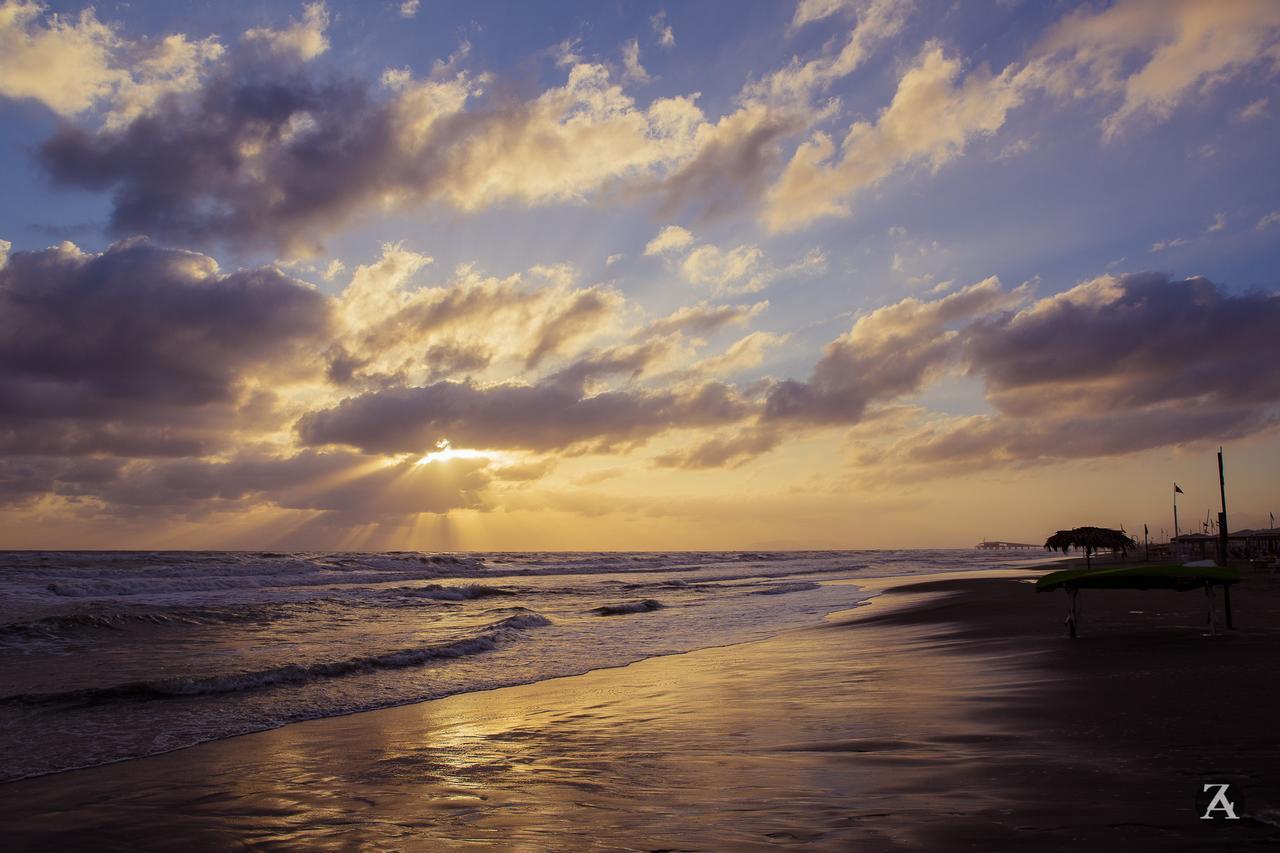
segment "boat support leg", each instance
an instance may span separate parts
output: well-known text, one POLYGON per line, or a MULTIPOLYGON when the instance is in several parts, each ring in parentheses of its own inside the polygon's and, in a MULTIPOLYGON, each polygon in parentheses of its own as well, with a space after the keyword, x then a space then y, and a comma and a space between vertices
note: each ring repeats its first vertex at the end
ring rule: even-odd
POLYGON ((1207 616, 1207 621, 1209 628, 1210 636, 1216 636, 1216 629, 1215 606, 1213 587, 1212 583, 1205 583, 1205 589, 1207 616))

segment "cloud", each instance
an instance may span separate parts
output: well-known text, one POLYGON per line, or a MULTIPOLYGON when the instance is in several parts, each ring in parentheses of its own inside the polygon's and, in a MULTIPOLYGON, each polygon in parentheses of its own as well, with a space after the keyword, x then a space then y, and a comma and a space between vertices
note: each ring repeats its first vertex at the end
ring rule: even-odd
POLYGON ((650 18, 650 26, 657 38, 660 45, 665 48, 669 48, 674 47, 676 42, 673 29, 667 21, 665 10, 660 10, 650 18))
POLYGON ((682 226, 665 226, 646 246, 644 254, 648 256, 660 255, 666 257, 689 283, 708 288, 718 294, 739 294, 760 291, 779 276, 809 274, 825 269, 826 258, 820 251, 814 250, 801 260, 784 268, 778 268, 766 262, 763 250, 753 244, 743 244, 731 249, 724 249, 709 243, 695 245, 696 241, 692 233, 682 226))
POLYGON ((982 379, 994 413, 958 418, 935 418, 876 453, 888 453, 903 466, 920 466, 922 475, 937 476, 982 467, 1036 464, 1072 459, 1104 457, 1199 441, 1221 442, 1251 435, 1280 426, 1280 349, 1272 332, 1280 316, 1280 295, 1273 293, 1232 293, 1201 277, 1177 281, 1157 272, 1103 277, 1013 311, 979 318, 964 332, 963 357, 971 374, 982 379))
POLYGON ((1233 116, 1237 121, 1244 122, 1252 121, 1266 116, 1268 113, 1269 97, 1263 97, 1253 101, 1236 111, 1233 116))
POLYGON ((1188 240, 1184 238, 1178 237, 1153 243, 1149 251, 1153 253, 1160 252, 1172 248, 1183 246, 1188 244, 1188 240))
POLYGON ((460 375, 467 375, 485 369, 492 362, 492 354, 483 344, 470 344, 454 340, 449 340, 433 344, 426 349, 424 356, 428 369, 426 376, 429 382, 460 375))
POLYGON ((1097 95, 1120 97, 1121 104, 1103 120, 1104 137, 1110 139, 1139 117, 1163 121, 1187 98, 1234 77, 1255 64, 1266 61, 1280 34, 1280 7, 1268 0, 1239 0, 1229 3, 1211 4, 1190 0, 1125 0, 1102 10, 1083 7, 1068 15, 1049 31, 1038 47, 1036 64, 1046 86, 1058 94, 1078 96, 1097 95))
POLYGON ((1213 222, 1206 228, 1207 232, 1212 233, 1221 231, 1225 229, 1227 224, 1227 218, 1225 213, 1221 212, 1215 214, 1213 222))
POLYGON ((660 255, 677 252, 686 248, 694 243, 694 237, 690 231, 680 226, 674 225, 667 225, 655 237, 646 244, 643 255, 649 256, 660 255))
POLYGON ((547 457, 541 460, 523 463, 506 465, 492 468, 489 471, 495 479, 507 482, 529 482, 543 478, 556 468, 558 460, 553 457, 547 457))
POLYGON ((1265 230, 1276 224, 1280 223, 1280 211, 1272 211, 1259 219, 1255 226, 1256 230, 1261 231, 1265 230))
POLYGON ((120 126, 156 104, 164 95, 194 90, 205 70, 223 55, 225 49, 213 38, 194 41, 179 33, 151 41, 131 41, 120 36, 113 28, 98 21, 91 7, 72 17, 49 13, 42 3, 8 0, 0 4, 0 97, 36 100, 60 115, 70 117, 99 107, 108 126, 120 126))
MULTIPOLYGON (((915 478, 941 477, 974 470, 1018 467, 1080 459, 1103 458, 1201 441, 1224 442, 1245 437, 1280 425, 1274 414, 1251 407, 1208 407, 1158 406, 1142 410, 1105 413, 1076 412, 1027 420, 985 415, 943 419, 893 442, 884 454, 898 461, 899 474, 915 478)), ((863 460, 874 465, 874 458, 863 460)))
POLYGON ((41 23, 45 8, 37 4, 8 0, 0 8, 0 90, 6 97, 36 99, 60 114, 69 115, 89 109, 95 101, 109 97, 121 81, 123 72, 113 66, 113 52, 118 41, 111 29, 99 22, 90 7, 74 18, 52 17, 41 23))
MULTIPOLYGON (((900 80, 893 100, 874 122, 856 121, 838 142, 827 132, 817 132, 795 150, 780 178, 766 192, 761 220, 772 232, 795 230, 823 217, 849 215, 851 199, 905 167, 921 162, 935 170, 962 153, 972 138, 994 134, 1004 125, 1008 113, 1035 92, 1046 91, 1059 97, 1122 99, 1102 124, 1107 140, 1139 116, 1162 121, 1192 93, 1216 86, 1265 61, 1275 52, 1280 28, 1280 7, 1265 0, 1246 0, 1229 4, 1209 4, 1188 0, 1166 3, 1149 0, 1126 0, 1099 11, 1083 7, 1060 20, 1020 63, 1012 63, 996 76, 982 67, 963 74, 962 63, 930 44, 900 80)), ((839 58, 798 63, 744 91, 750 96, 783 101, 817 90, 831 77, 846 74, 845 54, 860 59, 866 52, 857 34, 867 26, 868 36, 887 37, 901 27, 901 12, 896 6, 872 4, 839 58)), ((836 3, 814 4, 813 13, 835 11, 836 3)))
POLYGON ((613 294, 602 289, 591 288, 575 293, 561 311, 544 318, 538 329, 536 344, 525 359, 526 368, 535 368, 549 356, 562 351, 569 342, 600 330, 602 320, 611 313, 617 300, 613 294))
POLYGON ((243 37, 248 43, 260 43, 273 52, 306 61, 313 59, 327 51, 329 43, 325 34, 330 20, 325 3, 317 1, 304 6, 302 20, 293 20, 287 28, 279 30, 267 27, 255 28, 246 31, 243 37))
POLYGON ((702 335, 713 333, 729 326, 745 324, 767 308, 769 303, 765 300, 749 305, 710 305, 705 302, 681 308, 666 317, 654 321, 636 336, 642 339, 665 336, 678 331, 702 335))
POLYGON ((781 431, 765 428, 751 427, 735 432, 714 436, 689 448, 665 453, 654 458, 654 464, 661 468, 701 469, 727 467, 738 467, 756 457, 775 449, 782 441, 781 431))
POLYGON ((378 261, 358 267, 337 302, 343 330, 330 355, 334 380, 347 384, 369 380, 377 384, 426 384, 451 375, 446 371, 457 370, 468 375, 496 362, 516 363, 524 370, 536 368, 553 358, 571 356, 596 338, 616 331, 626 304, 621 294, 607 285, 576 286, 576 272, 570 267, 539 267, 500 279, 483 276, 470 266, 460 267, 446 286, 415 286, 414 277, 432 263, 431 257, 388 243, 378 261))
POLYGON ((689 374, 719 377, 726 377, 738 372, 758 366, 763 363, 768 352, 781 346, 789 340, 789 335, 760 331, 756 331, 748 334, 734 342, 721 354, 707 358, 689 367, 689 374))
POLYGON ((387 522, 421 513, 443 514, 456 509, 484 509, 483 492, 502 471, 517 477, 522 473, 511 468, 495 468, 487 457, 458 458, 420 463, 413 459, 385 462, 345 451, 325 452, 306 450, 285 457, 254 450, 241 452, 224 459, 82 460, 41 457, 0 459, 0 504, 19 506, 47 496, 74 500, 83 512, 121 516, 159 517, 206 517, 211 513, 244 511, 261 506, 325 513, 341 523, 387 522))
POLYGON ((1015 304, 1026 295, 1022 289, 1004 292, 993 277, 929 303, 912 297, 876 310, 860 318, 848 333, 828 344, 808 381, 785 380, 774 385, 769 391, 762 417, 764 423, 792 422, 813 425, 853 424, 864 418, 871 403, 890 401, 919 391, 943 369, 955 364, 961 352, 963 337, 959 327, 983 315, 1015 304))
POLYGON ((768 350, 784 342, 788 336, 762 332, 749 333, 715 355, 700 358, 700 351, 709 343, 705 337, 748 322, 767 307, 767 300, 750 305, 709 305, 705 302, 681 308, 669 315, 649 322, 632 332, 625 342, 591 350, 577 357, 547 378, 547 382, 588 394, 606 390, 609 379, 620 377, 628 387, 643 379, 664 382, 668 388, 686 388, 710 378, 723 379, 741 370, 759 365, 768 350))
MULTIPOLYGON (((499 204, 580 203, 608 186, 650 181, 699 153, 698 131, 706 120, 691 98, 659 98, 641 110, 601 65, 573 64, 564 86, 551 88, 531 100, 495 102, 485 109, 469 109, 489 79, 443 68, 422 81, 392 70, 380 92, 362 82, 330 78, 307 69, 301 47, 265 57, 249 49, 266 35, 245 43, 212 70, 196 90, 160 102, 125 125, 92 131, 72 126, 62 128, 40 147, 40 162, 60 185, 113 192, 110 228, 117 234, 145 233, 177 241, 282 249, 293 256, 319 252, 321 237, 359 213, 376 208, 404 209, 434 200, 468 212, 499 204)), ((289 46, 313 29, 285 30, 289 46)))
POLYGON ((420 4, 420 0, 403 0, 399 7, 399 14, 404 18, 409 19, 414 18, 419 10, 420 4))
POLYGON ((758 100, 775 103, 808 103, 815 94, 827 88, 834 82, 849 75, 864 63, 878 44, 898 34, 904 26, 912 5, 902 0, 875 0, 862 4, 840 0, 807 0, 797 5, 791 28, 796 29, 807 23, 825 18, 843 9, 859 8, 857 24, 850 32, 847 42, 838 53, 803 62, 794 57, 788 66, 744 87, 742 98, 748 101, 758 100))
POLYGON ((306 414, 297 424, 297 433, 304 446, 345 445, 369 453, 421 452, 446 438, 458 446, 483 449, 519 449, 537 451, 601 452, 637 445, 667 430, 720 425, 738 421, 748 413, 748 406, 734 389, 716 382, 677 391, 613 391, 587 396, 566 384, 552 382, 540 385, 509 383, 481 386, 468 382, 442 382, 427 386, 395 388, 349 398, 331 408, 306 414))
POLYGON ((794 30, 811 23, 822 20, 844 10, 854 9, 858 5, 856 0, 798 0, 791 25, 794 30))
POLYGON ((770 389, 762 423, 794 427, 863 423, 854 464, 868 469, 892 458, 896 477, 932 478, 976 470, 1112 456, 1198 441, 1224 442, 1280 427, 1280 349, 1272 332, 1280 318, 1280 294, 1232 293, 1201 277, 1176 281, 1161 273, 1101 277, 1033 303, 996 291, 990 282, 966 289, 970 295, 948 306, 909 299, 865 316, 849 334, 830 345, 808 383, 785 381, 770 389), (943 370, 962 371, 982 382, 992 413, 957 417, 915 409, 888 429, 873 422, 896 399, 920 390, 943 370))
POLYGON ((781 141, 788 136, 802 131, 812 118, 802 110, 778 108, 762 104, 748 104, 713 123, 704 122, 697 127, 691 156, 677 163, 663 177, 638 184, 636 192, 641 195, 655 194, 660 200, 659 212, 667 217, 688 210, 704 221, 724 217, 755 204, 782 159, 781 141))
POLYGON ((625 75, 627 79, 639 83, 645 83, 650 81, 650 75, 640 63, 639 52, 639 44, 636 39, 632 39, 623 45, 622 51, 625 75))
POLYGON ((596 383, 608 377, 622 375, 630 382, 652 373, 664 363, 678 357, 683 340, 677 334, 664 338, 651 338, 638 343, 611 346, 584 354, 552 375, 549 382, 585 392, 589 389, 593 389, 596 383))
POLYGON ((276 386, 314 373, 314 358, 332 327, 331 299, 270 267, 222 274, 213 259, 197 253, 159 248, 139 240, 116 244, 101 253, 84 253, 70 243, 42 251, 13 253, 0 271, 0 362, 6 366, 0 381, 0 453, 108 453, 129 455, 206 453, 235 439, 237 429, 259 429, 273 416, 276 386))
POLYGON ((1034 415, 1053 411, 1095 409, 1123 410, 1164 403, 1264 404, 1280 399, 1280 362, 1268 355, 1278 351, 1272 331, 1280 317, 1280 300, 1275 293, 1231 294, 1203 277, 1174 282, 1163 274, 1146 273, 1121 276, 1104 276, 1038 302, 1013 315, 997 317, 975 326, 966 348, 972 371, 985 378, 988 400, 1005 414, 1034 415))
POLYGON ((911 163, 923 162, 935 170, 961 153, 972 137, 992 134, 1002 126, 1008 112, 1022 101, 1021 86, 1011 69, 995 77, 982 68, 963 75, 960 61, 946 57, 941 47, 929 45, 899 81, 895 97, 874 123, 855 122, 838 147, 827 133, 816 133, 796 150, 780 178, 766 193, 763 222, 772 232, 793 230, 824 216, 848 215, 848 199, 911 163))
POLYGON ((680 264, 681 273, 690 283, 711 288, 715 293, 750 293, 761 289, 767 284, 763 271, 763 252, 758 246, 745 244, 729 250, 723 250, 711 244, 703 244, 692 249, 680 264))
POLYGON ((293 254, 314 253, 319 247, 315 234, 326 232, 391 188, 379 171, 396 162, 392 110, 371 102, 362 86, 336 83, 315 84, 303 77, 277 82, 269 72, 256 79, 239 79, 234 68, 225 67, 189 98, 167 100, 122 128, 92 132, 73 126, 63 127, 40 147, 40 161, 58 184, 114 192, 109 228, 116 234, 144 233, 175 241, 202 244, 218 241, 254 247, 280 247, 293 254))

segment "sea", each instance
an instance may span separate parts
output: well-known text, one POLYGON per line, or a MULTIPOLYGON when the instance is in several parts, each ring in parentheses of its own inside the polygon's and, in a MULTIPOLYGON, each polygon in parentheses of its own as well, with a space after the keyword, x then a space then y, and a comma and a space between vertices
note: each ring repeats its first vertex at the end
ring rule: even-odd
POLYGON ((1016 566, 1047 561, 1044 553, 968 550, 786 551, 782 552, 545 553, 0 552, 0 782, 151 755, 296 722, 560 677, 696 649, 748 642, 821 622, 827 614, 855 607, 869 596, 856 579, 1016 566))

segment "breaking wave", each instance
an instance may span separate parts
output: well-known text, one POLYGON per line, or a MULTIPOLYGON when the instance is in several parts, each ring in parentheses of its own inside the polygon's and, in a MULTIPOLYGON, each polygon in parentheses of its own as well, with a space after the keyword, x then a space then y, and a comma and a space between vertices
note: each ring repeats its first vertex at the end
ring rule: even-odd
POLYGON ((821 584, 814 582, 793 582, 776 584, 752 592, 753 595, 777 595, 795 592, 806 591, 820 588, 821 584))
POLYGON ((304 664, 290 664, 254 671, 226 675, 145 680, 109 686, 40 694, 21 694, 0 698, 0 705, 89 704, 119 700, 153 700, 224 694, 284 685, 297 685, 359 673, 419 666, 433 661, 460 658, 493 650, 501 644, 515 640, 523 630, 551 625, 551 621, 531 610, 510 616, 490 624, 477 635, 445 643, 403 649, 377 654, 304 664))
POLYGON ((662 603, 652 598, 640 601, 600 606, 590 611, 600 616, 608 616, 630 614, 655 611, 665 607, 662 603))

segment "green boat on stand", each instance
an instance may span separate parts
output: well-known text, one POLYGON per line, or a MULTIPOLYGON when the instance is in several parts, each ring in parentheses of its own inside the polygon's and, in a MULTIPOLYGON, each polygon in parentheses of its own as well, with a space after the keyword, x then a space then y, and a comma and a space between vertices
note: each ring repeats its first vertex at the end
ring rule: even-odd
POLYGON ((1214 587, 1223 587, 1226 624, 1227 629, 1233 628, 1230 601, 1230 586, 1241 581, 1240 573, 1235 569, 1213 565, 1142 565, 1110 568, 1064 570, 1050 573, 1040 578, 1035 585, 1038 592, 1050 592, 1061 588, 1067 592, 1070 600, 1070 609, 1066 622, 1070 637, 1076 637, 1080 618, 1079 591, 1085 589, 1163 589, 1183 592, 1203 588, 1206 597, 1207 623, 1211 634, 1216 634, 1214 587))

